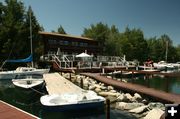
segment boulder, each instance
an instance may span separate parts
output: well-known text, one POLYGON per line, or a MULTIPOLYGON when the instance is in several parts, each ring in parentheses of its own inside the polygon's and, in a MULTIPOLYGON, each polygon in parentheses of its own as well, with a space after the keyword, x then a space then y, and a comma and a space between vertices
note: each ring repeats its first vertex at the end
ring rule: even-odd
POLYGON ((117 97, 117 101, 120 101, 118 102, 122 101, 127 102, 128 100, 126 96, 122 93, 123 94, 121 94, 117 97))
POLYGON ((118 102, 116 103, 116 107, 117 109, 126 110, 131 110, 141 106, 145 106, 144 105, 143 103, 130 103, 122 102, 118 102))
POLYGON ((117 101, 117 98, 114 96, 109 96, 111 95, 108 96, 105 98, 110 100, 110 103, 113 103, 117 101))
POLYGON ((163 114, 165 112, 160 109, 156 108, 155 108, 153 109, 147 113, 147 115, 143 118, 146 119, 160 119, 160 118, 163 114))
POLYGON ((116 93, 118 91, 114 90, 110 90, 109 92, 116 93))
POLYGON ((148 106, 146 105, 143 106, 139 107, 133 109, 128 112, 130 112, 134 113, 139 114, 145 111, 145 109, 146 111, 148 106))
POLYGON ((95 92, 97 93, 101 92, 101 89, 99 88, 95 88, 95 92))
POLYGON ((94 85, 90 85, 89 88, 89 90, 95 90, 96 87, 94 85))
POLYGON ((98 94, 105 97, 108 96, 112 96, 116 97, 120 94, 118 93, 107 92, 101 91, 103 92, 99 92, 98 94))
POLYGON ((151 109, 158 108, 162 110, 165 110, 165 108, 164 104, 163 104, 159 102, 152 102, 148 104, 148 108, 151 109))
POLYGON ((128 100, 131 101, 133 100, 133 97, 128 93, 125 94, 125 95, 128 100))
POLYGON ((109 90, 113 90, 115 89, 111 86, 108 86, 107 89, 109 90))

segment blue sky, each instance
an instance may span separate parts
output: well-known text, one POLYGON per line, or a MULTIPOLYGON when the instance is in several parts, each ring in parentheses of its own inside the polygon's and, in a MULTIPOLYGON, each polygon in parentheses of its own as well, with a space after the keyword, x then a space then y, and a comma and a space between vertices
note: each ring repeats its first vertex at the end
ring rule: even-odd
POLYGON ((57 30, 58 26, 62 25, 65 30, 68 34, 76 35, 78 36, 82 34, 84 29, 90 27, 91 24, 95 24, 99 22, 102 22, 109 25, 109 26, 114 25, 118 28, 120 32, 123 32, 127 26, 131 28, 140 28, 144 33, 144 37, 148 38, 156 36, 159 37, 164 34, 167 34, 173 41, 174 45, 180 44, 180 0, 22 0, 25 4, 26 7, 31 6, 38 21, 45 29, 45 31, 49 32, 53 30, 57 30))

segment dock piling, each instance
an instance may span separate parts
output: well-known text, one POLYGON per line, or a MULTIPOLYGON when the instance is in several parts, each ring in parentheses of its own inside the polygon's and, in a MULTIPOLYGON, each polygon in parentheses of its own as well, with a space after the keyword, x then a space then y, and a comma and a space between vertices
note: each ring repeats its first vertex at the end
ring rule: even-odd
POLYGON ((81 78, 80 83, 80 87, 83 88, 83 78, 81 78))
POLYGON ((108 99, 106 99, 106 119, 110 119, 110 100, 108 99))

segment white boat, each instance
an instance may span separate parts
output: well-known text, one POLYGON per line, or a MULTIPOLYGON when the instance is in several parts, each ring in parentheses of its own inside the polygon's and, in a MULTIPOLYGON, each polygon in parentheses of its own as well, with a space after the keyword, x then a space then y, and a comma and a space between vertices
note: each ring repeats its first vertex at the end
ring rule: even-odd
POLYGON ((159 61, 161 62, 155 63, 153 64, 155 68, 159 69, 160 70, 170 70, 175 69, 175 66, 171 64, 173 63, 168 63, 164 61, 159 61))
POLYGON ((21 75, 17 75, 15 79, 12 79, 12 83, 16 86, 21 88, 28 89, 34 88, 39 86, 43 84, 44 82, 43 75, 41 74, 30 74, 26 75, 28 74, 24 75, 25 74, 21 75))
POLYGON ((15 78, 16 75, 27 74, 42 74, 50 72, 49 71, 49 69, 39 69, 31 67, 19 67, 15 70, 11 71, 4 71, 0 72, 0 79, 11 79, 15 78))
POLYGON ((45 108, 45 109, 49 110, 58 111, 70 110, 83 108, 84 109, 95 108, 102 107, 104 104, 105 98, 101 96, 99 96, 93 91, 83 91, 83 92, 79 94, 73 93, 56 94, 50 95, 45 95, 40 98, 41 105, 42 104, 45 108))

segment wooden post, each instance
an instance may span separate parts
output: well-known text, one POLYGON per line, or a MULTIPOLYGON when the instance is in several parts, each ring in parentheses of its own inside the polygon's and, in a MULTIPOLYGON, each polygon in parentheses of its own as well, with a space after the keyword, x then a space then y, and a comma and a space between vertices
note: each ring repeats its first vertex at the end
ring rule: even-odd
POLYGON ((83 88, 83 78, 81 78, 80 87, 83 88))
POLYGON ((69 77, 70 75, 69 79, 71 82, 71 71, 70 73, 69 77))
POLYGON ((106 119, 110 119, 110 100, 108 99, 106 99, 106 119))

